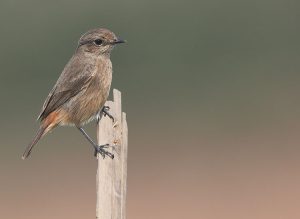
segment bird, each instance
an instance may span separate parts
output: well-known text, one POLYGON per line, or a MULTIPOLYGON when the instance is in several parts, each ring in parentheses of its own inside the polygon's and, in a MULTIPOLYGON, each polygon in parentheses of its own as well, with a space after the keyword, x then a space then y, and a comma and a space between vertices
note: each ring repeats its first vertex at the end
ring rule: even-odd
POLYGON ((109 108, 104 105, 109 95, 112 79, 112 63, 110 59, 111 50, 118 44, 127 42, 119 38, 111 31, 105 28, 96 28, 88 31, 81 36, 74 54, 64 68, 57 81, 45 100, 38 118, 40 122, 40 126, 34 138, 26 148, 22 156, 22 160, 28 158, 31 153, 33 148, 41 138, 58 126, 73 126, 77 128, 92 145, 95 150, 95 154, 100 153, 104 159, 105 155, 114 158, 113 154, 105 150, 110 145, 97 145, 85 131, 83 126, 103 114, 113 118, 109 112, 109 108))

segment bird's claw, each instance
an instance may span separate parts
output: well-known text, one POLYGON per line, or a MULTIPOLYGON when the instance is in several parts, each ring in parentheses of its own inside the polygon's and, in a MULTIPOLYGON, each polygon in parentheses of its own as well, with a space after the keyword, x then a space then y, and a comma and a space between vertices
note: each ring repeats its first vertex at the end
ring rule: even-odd
POLYGON ((102 114, 103 112, 104 116, 108 116, 111 120, 112 118, 113 123, 114 121, 114 117, 109 113, 110 107, 108 106, 104 106, 102 109, 102 114))
POLYGON ((104 159, 106 155, 110 157, 112 159, 114 159, 114 154, 111 153, 104 149, 111 147, 110 146, 109 144, 103 144, 105 145, 100 145, 96 147, 95 148, 94 156, 97 156, 97 153, 100 153, 102 155, 103 159, 104 159))

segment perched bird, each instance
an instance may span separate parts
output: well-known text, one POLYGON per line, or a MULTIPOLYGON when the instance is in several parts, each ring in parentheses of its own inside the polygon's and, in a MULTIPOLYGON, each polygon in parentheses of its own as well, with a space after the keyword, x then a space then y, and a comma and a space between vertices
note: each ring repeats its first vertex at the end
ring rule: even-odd
POLYGON ((33 148, 44 135, 58 126, 62 126, 69 125, 77 127, 93 146, 95 149, 95 154, 100 153, 104 158, 106 154, 113 159, 113 155, 104 149, 109 145, 97 145, 87 134, 83 129, 82 126, 96 118, 101 111, 111 117, 108 111, 108 108, 104 106, 109 94, 112 78, 112 64, 110 59, 110 55, 112 50, 116 44, 124 43, 125 41, 118 38, 114 33, 107 29, 102 28, 98 28, 87 31, 79 40, 78 46, 74 54, 65 67, 53 88, 50 92, 44 103, 41 111, 38 117, 40 121, 40 127, 36 135, 32 141, 27 147, 22 157, 23 160, 29 156, 33 148))

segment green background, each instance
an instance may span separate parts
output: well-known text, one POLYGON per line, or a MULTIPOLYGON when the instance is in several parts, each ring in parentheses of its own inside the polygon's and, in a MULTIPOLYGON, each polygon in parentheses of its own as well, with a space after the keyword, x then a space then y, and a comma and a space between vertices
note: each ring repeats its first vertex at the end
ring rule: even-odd
MULTIPOLYGON (((0 145, 0 218, 44 219, 57 218, 95 218, 95 183, 96 163, 91 148, 77 130, 70 128, 58 128, 41 140, 29 160, 23 162, 20 158, 25 147, 34 135, 38 127, 36 119, 45 98, 74 51, 80 36, 90 28, 107 27, 129 42, 125 45, 120 45, 113 51, 112 58, 114 71, 112 87, 122 91, 123 109, 126 113, 129 126, 129 148, 127 216, 131 219, 175 218, 238 219, 266 219, 299 218, 300 182, 300 155, 299 86, 300 54, 299 1, 287 0, 197 0, 176 1, 166 0, 91 1, 67 0, 58 1, 16 0, 0 0, 0 98, 1 102, 0 145)), ((96 130, 93 122, 86 129, 95 136, 96 130)))

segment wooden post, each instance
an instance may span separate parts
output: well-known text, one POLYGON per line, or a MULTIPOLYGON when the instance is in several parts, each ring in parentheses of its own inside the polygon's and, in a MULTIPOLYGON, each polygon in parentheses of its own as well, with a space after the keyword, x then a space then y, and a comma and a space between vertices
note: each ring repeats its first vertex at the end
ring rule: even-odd
POLYGON ((113 101, 107 101, 105 105, 110 107, 109 113, 114 116, 114 122, 107 116, 102 116, 97 128, 97 137, 99 145, 108 144, 115 146, 106 149, 115 155, 114 159, 107 157, 105 159, 99 154, 97 155, 98 163, 96 182, 97 193, 96 216, 97 219, 126 219, 126 190, 127 168, 128 135, 126 116, 121 107, 121 92, 115 89, 113 91, 113 101))

